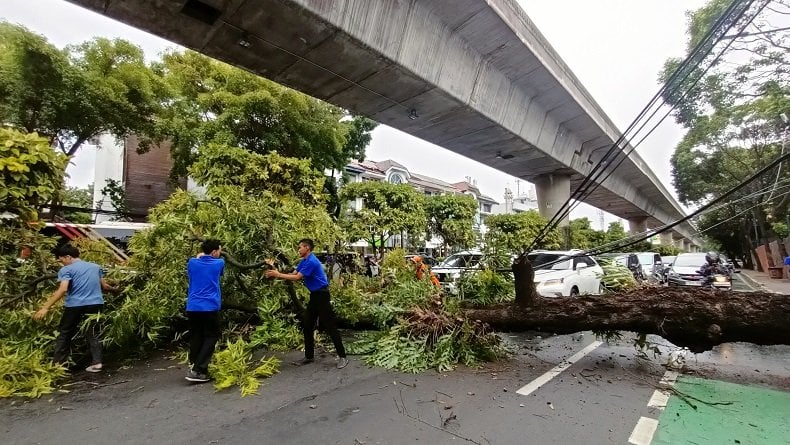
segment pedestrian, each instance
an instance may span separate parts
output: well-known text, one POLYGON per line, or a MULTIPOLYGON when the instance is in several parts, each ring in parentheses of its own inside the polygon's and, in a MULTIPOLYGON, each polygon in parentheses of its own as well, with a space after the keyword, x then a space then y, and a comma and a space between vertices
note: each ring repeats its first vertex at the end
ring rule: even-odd
POLYGON ((783 261, 785 274, 784 278, 786 279, 790 278, 790 255, 786 256, 783 261))
MULTIPOLYGON (((64 266, 58 271, 59 286, 52 295, 32 317, 36 320, 40 320, 45 317, 52 306, 65 296, 64 309, 59 326, 59 333, 55 343, 53 362, 61 364, 66 362, 70 353, 71 341, 76 334, 83 319, 92 314, 100 313, 104 302, 102 290, 114 293, 119 290, 108 284, 104 278, 104 272, 100 266, 94 263, 81 260, 79 249, 68 243, 59 247, 56 251, 57 260, 64 266)), ((86 371, 95 373, 101 371, 103 367, 102 358, 102 349, 96 321, 91 321, 85 330, 91 356, 91 365, 87 367, 86 371)))
POLYGON ((220 241, 213 239, 207 239, 201 243, 201 252, 188 260, 187 269, 189 284, 186 308, 190 334, 190 341, 189 360, 191 367, 185 379, 192 382, 200 383, 209 382, 208 368, 217 342, 220 336, 220 318, 219 313, 221 306, 220 276, 224 273, 225 261, 221 257, 222 250, 220 241))
POLYGON ((320 325, 329 335, 332 340, 339 358, 337 368, 341 369, 347 366, 348 362, 340 333, 337 329, 335 315, 330 302, 330 295, 327 277, 319 261, 312 252, 315 243, 310 239, 301 239, 298 245, 298 254, 302 259, 297 266, 295 271, 291 273, 283 273, 276 270, 267 270, 265 275, 269 278, 278 278, 293 281, 303 280, 304 284, 310 292, 310 298, 303 319, 303 331, 305 346, 305 358, 294 364, 301 365, 308 364, 314 362, 314 331, 317 320, 320 325))

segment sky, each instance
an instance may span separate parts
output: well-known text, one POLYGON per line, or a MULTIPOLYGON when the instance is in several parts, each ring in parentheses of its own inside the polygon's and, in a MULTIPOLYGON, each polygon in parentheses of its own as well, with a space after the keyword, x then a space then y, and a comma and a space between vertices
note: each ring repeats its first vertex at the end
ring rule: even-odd
MULTIPOLYGON (((699 0, 517 0, 557 52, 620 130, 626 128, 660 87, 657 78, 665 60, 670 57, 682 57, 686 47, 687 11, 701 7, 706 2, 699 0)), ((165 48, 177 46, 172 43, 61 0, 0 0, 0 19, 20 24, 46 37, 58 47, 85 41, 97 36, 126 39, 142 47, 148 59, 155 59, 165 48)), ((451 183, 461 181, 468 175, 475 180, 482 193, 502 202, 505 188, 524 191, 530 184, 389 127, 381 125, 373 133, 372 141, 367 150, 367 158, 377 161, 392 159, 414 172, 438 178, 451 183)), ((669 159, 683 131, 669 119, 636 149, 670 192, 674 194, 669 159)), ((96 148, 85 146, 69 168, 69 184, 76 186, 84 186, 93 182, 93 164, 96 148)), ((593 222, 593 227, 601 229, 596 208, 582 204, 571 214, 571 218, 589 217, 593 222)), ((605 213, 604 225, 620 219, 605 213)))

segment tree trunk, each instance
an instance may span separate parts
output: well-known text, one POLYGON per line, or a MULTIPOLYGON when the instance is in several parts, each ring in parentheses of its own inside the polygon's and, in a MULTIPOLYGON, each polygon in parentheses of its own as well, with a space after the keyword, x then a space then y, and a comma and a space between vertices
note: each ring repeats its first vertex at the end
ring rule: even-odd
POLYGON ((528 260, 526 255, 520 255, 512 264, 512 271, 514 275, 515 291, 515 302, 517 306, 524 308, 536 306, 540 303, 540 297, 537 292, 534 281, 534 270, 532 265, 528 260))
POLYGON ((463 310, 468 318, 485 322, 499 330, 539 330, 561 334, 590 330, 597 331, 620 330, 659 335, 677 345, 686 347, 695 352, 702 352, 724 342, 748 342, 756 344, 790 344, 790 296, 761 292, 746 293, 674 288, 652 287, 632 292, 599 296, 547 299, 542 298, 539 306, 526 307, 510 304, 463 310))

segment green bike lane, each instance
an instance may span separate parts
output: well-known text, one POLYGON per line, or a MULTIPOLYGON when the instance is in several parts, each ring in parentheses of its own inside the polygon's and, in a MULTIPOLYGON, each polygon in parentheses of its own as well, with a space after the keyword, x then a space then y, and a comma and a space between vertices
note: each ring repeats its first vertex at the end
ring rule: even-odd
POLYGON ((666 407, 659 418, 658 427, 651 445, 690 444, 790 444, 790 425, 787 418, 790 413, 790 393, 766 388, 686 376, 679 376, 673 388, 666 407))

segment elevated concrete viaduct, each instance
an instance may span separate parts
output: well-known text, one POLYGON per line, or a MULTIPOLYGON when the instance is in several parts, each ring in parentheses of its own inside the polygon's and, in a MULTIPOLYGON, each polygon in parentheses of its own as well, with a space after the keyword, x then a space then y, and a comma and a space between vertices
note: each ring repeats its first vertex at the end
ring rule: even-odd
MULTIPOLYGON (((514 0, 68 0, 75 3, 373 119, 520 178, 536 183, 542 212, 550 217, 621 134, 514 0)), ((585 202, 623 218, 656 227, 683 217, 683 210, 641 158, 634 152, 585 202)), ((675 234, 696 244, 692 226, 679 226, 675 234)))

